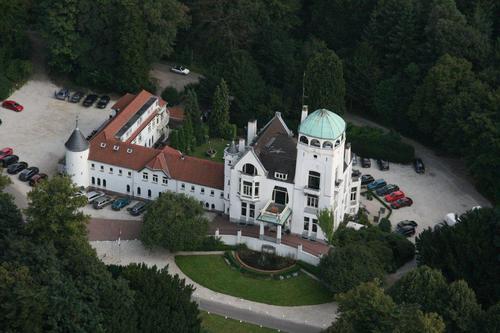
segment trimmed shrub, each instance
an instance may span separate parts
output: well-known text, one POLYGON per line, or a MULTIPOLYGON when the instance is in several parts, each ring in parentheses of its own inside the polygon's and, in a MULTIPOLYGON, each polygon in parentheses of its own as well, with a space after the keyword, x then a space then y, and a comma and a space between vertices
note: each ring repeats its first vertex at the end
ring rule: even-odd
POLYGON ((378 226, 380 229, 381 230, 385 232, 391 232, 392 228, 390 220, 386 218, 382 218, 379 223, 378 226))
POLYGON ((391 249, 393 253, 393 257, 397 268, 401 267, 403 265, 407 262, 413 259, 415 255, 415 245, 403 236, 395 233, 388 233, 385 237, 386 242, 391 249))
POLYGON ((391 162, 408 164, 412 162, 415 157, 415 151, 413 146, 402 142, 400 135, 394 132, 385 132, 380 129, 366 126, 360 127, 348 124, 346 136, 351 143, 352 151, 358 155, 364 157, 387 160, 391 162))
POLYGON ((236 248, 235 246, 227 245, 221 241, 220 237, 208 236, 203 239, 201 243, 195 250, 196 251, 223 251, 232 250, 236 248))
POLYGON ((181 100, 181 96, 179 92, 173 87, 166 87, 163 91, 161 95, 162 98, 167 102, 169 106, 177 105, 179 104, 181 100))
POLYGON ((1 72, 0 74, 0 100, 3 100, 7 98, 10 94, 12 88, 12 84, 1 72))

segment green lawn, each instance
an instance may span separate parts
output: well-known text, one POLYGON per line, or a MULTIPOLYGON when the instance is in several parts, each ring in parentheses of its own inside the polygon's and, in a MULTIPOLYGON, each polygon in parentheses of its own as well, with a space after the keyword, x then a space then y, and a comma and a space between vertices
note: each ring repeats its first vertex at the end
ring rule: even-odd
POLYGON ((223 139, 208 139, 210 141, 194 149, 191 154, 193 156, 218 162, 223 162, 224 149, 229 142, 223 139), (211 147, 217 151, 216 155, 213 159, 206 155, 206 151, 211 147))
POLYGON ((277 332, 277 330, 266 328, 261 328, 260 326, 243 322, 240 323, 238 320, 230 319, 231 318, 226 319, 222 316, 212 314, 202 311, 201 313, 202 323, 202 327, 209 333, 266 333, 277 332))
POLYGON ((199 256, 176 256, 175 259, 177 264, 184 273, 194 281, 212 290, 253 301, 275 305, 290 306, 307 305, 325 303, 329 302, 333 300, 333 294, 317 281, 302 273, 297 277, 283 280, 263 279, 251 277, 243 274, 227 265, 222 255, 201 255, 199 256))

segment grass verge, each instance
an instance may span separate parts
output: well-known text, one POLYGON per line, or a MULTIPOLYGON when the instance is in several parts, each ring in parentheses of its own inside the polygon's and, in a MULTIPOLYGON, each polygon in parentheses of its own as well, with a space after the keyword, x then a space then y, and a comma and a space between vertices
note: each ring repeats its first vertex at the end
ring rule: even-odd
POLYGON ((224 150, 226 146, 229 142, 224 139, 208 139, 210 140, 206 143, 194 148, 191 154, 192 156, 223 163, 224 150), (206 153, 209 148, 216 149, 216 154, 214 158, 210 158, 206 153))
POLYGON ((194 281, 212 290, 222 293, 249 300, 268 304, 284 306, 293 306, 317 304, 325 303, 333 301, 333 294, 319 282, 302 273, 298 276, 283 280, 279 280, 268 278, 260 278, 244 275, 234 268, 230 267, 221 255, 202 255, 200 256, 177 256, 175 259, 177 264, 182 271, 194 281))
POLYGON ((228 318, 227 320, 222 316, 202 311, 201 314, 202 322, 202 326, 206 331, 208 333, 236 333, 234 332, 243 333, 268 333, 278 331, 269 328, 261 327, 257 325, 251 324, 228 318))

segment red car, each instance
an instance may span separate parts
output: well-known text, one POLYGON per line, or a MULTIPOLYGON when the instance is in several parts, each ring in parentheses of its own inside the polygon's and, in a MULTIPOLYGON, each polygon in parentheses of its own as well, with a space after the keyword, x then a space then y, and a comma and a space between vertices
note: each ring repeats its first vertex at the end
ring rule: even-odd
POLYGON ((6 157, 13 154, 13 149, 8 147, 1 149, 0 152, 0 160, 1 160, 6 157))
POLYGON ((404 192, 400 191, 396 191, 389 194, 388 194, 384 197, 387 203, 388 202, 393 202, 399 199, 401 199, 405 197, 405 196, 404 192))
POLYGON ((34 175, 29 181, 29 185, 33 187, 34 186, 35 186, 42 181, 48 178, 48 176, 47 175, 43 173, 41 173, 34 175))
POLYGON ((404 207, 411 206, 413 203, 412 199, 407 197, 406 197, 399 199, 392 203, 391 204, 391 208, 394 209, 398 209, 404 207))
POLYGON ((19 112, 23 111, 24 107, 16 102, 11 100, 7 100, 2 103, 2 107, 18 112, 19 112))

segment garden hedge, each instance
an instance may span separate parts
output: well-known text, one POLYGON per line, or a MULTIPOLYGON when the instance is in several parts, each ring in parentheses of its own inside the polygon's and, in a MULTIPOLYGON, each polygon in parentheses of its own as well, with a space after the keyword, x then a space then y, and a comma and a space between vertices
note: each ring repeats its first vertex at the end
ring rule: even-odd
POLYGON ((348 140, 351 144, 352 151, 358 155, 364 157, 386 160, 390 162, 407 164, 412 162, 415 157, 415 151, 414 147, 406 143, 402 142, 400 135, 392 131, 386 132, 380 129, 366 126, 361 127, 350 124, 347 125, 347 136, 348 140))

